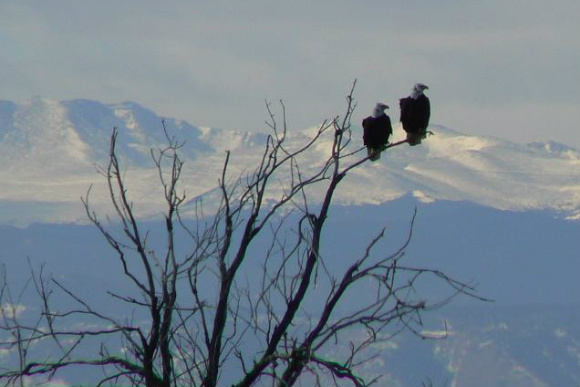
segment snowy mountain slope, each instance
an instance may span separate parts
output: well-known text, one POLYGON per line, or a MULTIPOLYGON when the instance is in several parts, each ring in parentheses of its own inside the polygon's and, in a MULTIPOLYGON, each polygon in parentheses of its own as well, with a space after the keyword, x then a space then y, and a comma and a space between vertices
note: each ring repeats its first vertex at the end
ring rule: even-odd
POLYGON ((3 167, 18 171, 34 169, 41 169, 57 173, 61 170, 65 172, 74 172, 90 165, 89 150, 89 145, 81 139, 78 132, 67 116, 65 108, 59 102, 36 98, 26 103, 19 105, 8 103, 2 103, 0 109, 2 115, 0 131, 0 157, 3 167))
POLYGON ((573 212, 579 210, 580 178, 580 159, 538 150, 536 147, 523 146, 497 139, 466 136, 441 127, 432 129, 436 132, 418 151, 422 153, 419 157, 408 155, 411 161, 404 167, 416 184, 421 182, 427 186, 425 194, 439 199, 460 200, 467 198, 474 202, 496 208, 517 210, 538 209, 550 209, 573 212))
MULTIPOLYGON (((109 149, 109 137, 113 126, 119 129, 118 148, 122 160, 127 163, 130 193, 141 216, 153 216, 160 213, 162 206, 157 176, 150 158, 150 149, 162 148, 165 138, 161 117, 136 103, 105 104, 89 100, 57 101, 35 98, 26 103, 0 102, 0 223, 14 223, 80 221, 85 219, 79 200, 91 184, 95 185, 92 196, 93 203, 104 210, 107 200, 103 179, 95 170, 95 164, 105 164, 109 149), (30 208, 49 207, 54 204, 60 211, 31 211, 30 208)), ((356 170, 345 180, 335 199, 343 205, 383 203, 411 193, 425 202, 436 200, 465 200, 499 209, 521 210, 544 209, 556 211, 572 219, 580 217, 580 151, 553 142, 521 145, 495 138, 464 135, 441 126, 432 126, 435 135, 428 138, 421 146, 411 147, 405 145, 390 149, 378 162, 365 164, 356 170)), ((247 133, 196 127, 182 121, 164 119, 169 133, 186 142, 181 154, 186 162, 183 173, 182 186, 191 198, 207 195, 213 192, 225 159, 225 150, 232 150, 229 170, 232 177, 253 170, 261 155, 266 133, 247 133)), ((304 172, 319 165, 330 152, 332 136, 330 132, 311 153, 306 154, 299 160, 304 172)), ((313 130, 291 130, 287 133, 286 146, 292 150, 307 141, 313 130)), ((356 125, 353 130, 352 151, 362 148, 361 131, 356 125)), ((362 150, 352 158, 353 163, 365 154, 362 150)), ((397 126, 395 137, 402 137, 402 130, 397 126)))
MULTIPOLYGON (((436 200, 466 200, 494 208, 510 210, 550 209, 572 217, 580 212, 580 158, 570 157, 570 153, 553 153, 535 146, 520 145, 497 139, 463 135, 443 127, 433 127, 434 134, 419 147, 399 146, 384 153, 380 161, 367 164, 353 171, 337 194, 337 202, 344 205, 361 204, 377 204, 396 199, 410 192, 425 202, 436 200)), ((232 175, 243 172, 247 165, 255 164, 261 152, 261 145, 240 147, 232 155, 232 175)), ((219 154, 193 161, 206 174, 202 180, 215 182, 224 157, 219 154)), ((302 158, 301 165, 305 168, 321 164, 331 148, 332 133, 317 145, 315 151, 302 158)), ((288 147, 294 150, 307 139, 306 131, 289 134, 288 147)), ((355 131, 353 150, 361 146, 360 133, 355 131)), ((365 152, 359 152, 352 161, 358 160, 365 152)))

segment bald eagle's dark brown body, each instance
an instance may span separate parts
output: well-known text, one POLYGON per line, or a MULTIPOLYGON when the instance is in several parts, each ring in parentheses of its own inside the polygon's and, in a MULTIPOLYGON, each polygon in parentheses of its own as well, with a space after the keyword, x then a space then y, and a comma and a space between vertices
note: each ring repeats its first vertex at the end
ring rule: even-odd
POLYGON ((430 115, 430 101, 423 93, 416 98, 408 97, 400 99, 400 120, 404 129, 407 133, 423 135, 425 134, 429 123, 430 115))

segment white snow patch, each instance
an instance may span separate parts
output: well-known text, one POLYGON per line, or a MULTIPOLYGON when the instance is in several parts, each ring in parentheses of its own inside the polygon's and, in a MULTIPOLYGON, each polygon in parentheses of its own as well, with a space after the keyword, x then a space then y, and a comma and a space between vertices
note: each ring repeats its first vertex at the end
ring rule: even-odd
POLYGON ((419 190, 414 190, 413 192, 413 196, 423 203, 430 203, 435 202, 435 199, 432 198, 425 194, 423 191, 419 190))
POLYGON ((26 309, 25 305, 17 304, 5 303, 0 305, 0 318, 5 318, 12 319, 20 317, 24 312, 26 309))
POLYGON ((142 129, 133 112, 133 111, 121 105, 116 105, 118 106, 114 106, 113 111, 114 115, 121 119, 125 122, 125 126, 130 130, 130 134, 137 142, 142 144, 147 143, 147 135, 142 129))
POLYGON ((456 155, 459 153, 474 151, 481 151, 487 148, 498 145, 498 141, 490 138, 461 135, 451 135, 448 133, 442 132, 428 137, 424 142, 431 156, 435 157, 443 155, 447 157, 456 155))
POLYGON ((12 353, 10 352, 16 351, 16 349, 18 348, 14 347, 11 349, 0 348, 0 358, 7 357, 12 353))
POLYGON ((221 151, 229 150, 230 151, 239 149, 249 145, 254 145, 249 140, 251 136, 250 133, 245 132, 216 129, 205 127, 200 127, 201 135, 201 140, 209 144, 214 149, 221 151))
POLYGON ((558 338, 562 338, 567 336, 567 332, 564 329, 558 328, 556 330, 555 328, 554 335, 558 338))
POLYGON ((424 330, 420 332, 422 336, 433 339, 440 339, 448 337, 453 335, 454 334, 452 331, 446 330, 424 330))

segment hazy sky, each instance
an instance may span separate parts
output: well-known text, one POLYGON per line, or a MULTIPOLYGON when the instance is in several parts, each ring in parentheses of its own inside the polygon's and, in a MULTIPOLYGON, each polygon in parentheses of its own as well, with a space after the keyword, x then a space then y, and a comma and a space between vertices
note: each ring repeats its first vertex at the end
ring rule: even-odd
POLYGON ((303 129, 342 112, 344 100, 354 78, 358 79, 356 120, 363 119, 378 100, 391 105, 390 116, 398 122, 398 98, 408 93, 415 82, 427 83, 432 104, 432 121, 469 134, 491 135, 521 142, 550 139, 580 147, 580 0, 451 0, 271 1, 224 1, 68 0, 32 1, 0 0, 0 98, 22 102, 34 96, 62 99, 86 98, 109 102, 134 101, 154 110, 159 114, 184 119, 196 125, 246 130, 266 129, 264 100, 284 100, 291 128, 303 129))

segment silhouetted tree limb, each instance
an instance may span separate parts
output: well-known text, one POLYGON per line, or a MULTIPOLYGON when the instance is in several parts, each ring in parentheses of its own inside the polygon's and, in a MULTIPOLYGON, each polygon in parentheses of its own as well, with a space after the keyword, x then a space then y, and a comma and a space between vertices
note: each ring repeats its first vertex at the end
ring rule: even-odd
MULTIPOLYGON (((154 246, 149 239, 150 232, 134 213, 138 203, 132 203, 117 149, 118 130, 112 130, 108 165, 102 169, 118 228, 101 219, 90 204, 90 189, 82 200, 88 217, 114 252, 121 271, 135 291, 127 293, 108 292, 111 302, 120 302, 128 311, 124 317, 109 315, 82 298, 82 291, 72 290, 43 273, 32 272, 32 284, 42 303, 41 317, 29 325, 3 312, 2 330, 11 333, 7 340, 0 342, 0 348, 16 349, 21 356, 17 369, 0 371, 0 379, 11 385, 30 375, 44 375, 49 379, 64 368, 84 366, 101 367, 105 373, 99 384, 127 384, 165 387, 187 385, 209 387, 225 385, 244 387, 272 384, 281 387, 293 386, 303 378, 314 378, 316 385, 329 384, 362 387, 375 383, 357 372, 363 363, 373 356, 369 351, 372 345, 407 329, 421 336, 422 313, 445 304, 427 302, 414 292, 423 277, 434 276, 456 293, 477 297, 472 286, 453 279, 436 270, 407 266, 404 262, 405 250, 412 240, 415 217, 414 213, 406 240, 394 252, 386 253, 381 246, 386 230, 379 231, 355 257, 343 268, 328 266, 322 246, 324 232, 336 192, 349 173, 367 163, 368 157, 358 158, 352 139, 351 123, 356 105, 353 95, 356 81, 347 96, 345 114, 325 121, 300 145, 289 144, 285 105, 280 101, 281 118, 267 102, 270 132, 256 168, 241 176, 231 176, 230 167, 236 155, 227 150, 217 185, 220 197, 218 209, 208 217, 200 202, 190 203, 180 186, 184 162, 178 153, 185 144, 172 137, 163 123, 168 146, 151 153, 165 201, 163 247, 154 246), (57 349, 50 359, 33 359, 31 348, 48 340, 55 343, 57 349), (349 308, 340 307, 354 291, 366 287, 368 296, 349 308), (326 152, 318 165, 302 165, 302 157, 312 152, 326 152), (56 309, 54 292, 73 303, 65 311, 56 309), (185 203, 193 206, 195 220, 189 220, 181 211, 185 203), (327 355, 330 348, 349 347, 331 359, 327 355), (87 346, 93 350, 93 358, 86 359, 79 353, 87 346), (116 337, 122 349, 105 343, 107 337, 116 337), (91 322, 90 327, 73 324, 80 318, 91 322), (314 189, 323 192, 319 202, 313 195, 314 189), (307 305, 316 301, 322 306, 312 309, 307 305), (256 252, 261 239, 269 242, 256 252), (365 332, 359 338, 352 332, 365 332), (330 144, 321 150, 326 140, 330 144)), ((0 305, 15 303, 4 280, 0 285, 0 305)), ((387 151, 407 141, 387 145, 387 151)))

